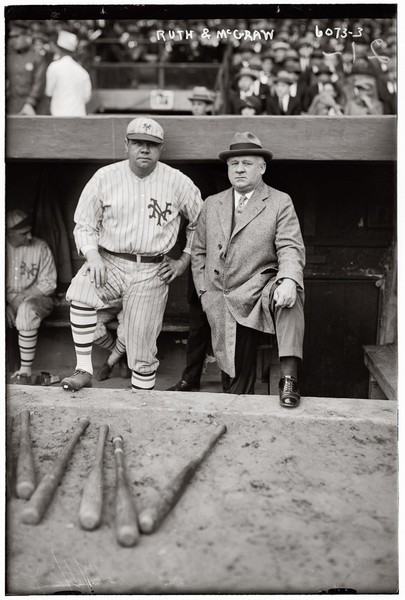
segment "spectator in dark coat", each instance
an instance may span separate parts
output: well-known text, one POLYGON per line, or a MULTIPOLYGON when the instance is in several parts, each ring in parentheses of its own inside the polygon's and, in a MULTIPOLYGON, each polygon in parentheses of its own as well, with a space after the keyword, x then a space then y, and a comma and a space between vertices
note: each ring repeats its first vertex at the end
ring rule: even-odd
POLYGON ((331 81, 332 74, 328 66, 322 63, 320 63, 315 74, 315 83, 308 88, 304 99, 303 106, 304 110, 308 110, 314 98, 323 91, 323 88, 326 83, 330 83, 331 81))
POLYGON ((242 68, 236 76, 237 91, 231 89, 229 99, 230 114, 240 114, 241 106, 241 102, 250 96, 255 95, 253 90, 254 84, 258 79, 259 75, 258 71, 248 68, 242 68))
POLYGON ((301 114, 300 101, 290 95, 290 87, 292 82, 290 74, 285 71, 279 71, 274 81, 274 86, 275 94, 269 97, 267 105, 267 114, 272 115, 297 115, 301 114))
POLYGON ((32 38, 27 23, 23 21, 15 21, 10 28, 8 39, 7 68, 6 74, 7 80, 6 84, 7 114, 20 114, 30 116, 36 115, 37 106, 44 94, 45 82, 45 76, 47 65, 45 59, 32 48, 32 38))

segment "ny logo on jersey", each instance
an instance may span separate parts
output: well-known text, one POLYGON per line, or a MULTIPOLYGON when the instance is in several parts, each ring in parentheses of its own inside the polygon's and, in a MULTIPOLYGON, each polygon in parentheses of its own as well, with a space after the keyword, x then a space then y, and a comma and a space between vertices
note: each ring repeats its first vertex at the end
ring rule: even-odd
POLYGON ((166 206, 164 210, 162 210, 158 203, 155 199, 151 198, 151 202, 148 206, 152 211, 149 217, 150 219, 155 218, 159 222, 157 223, 160 227, 162 225, 161 220, 162 218, 167 223, 167 216, 173 213, 170 209, 171 203, 166 202, 166 206))
POLYGON ((20 276, 27 276, 28 278, 32 277, 33 279, 36 278, 37 274, 38 274, 39 268, 35 263, 31 263, 31 268, 28 267, 27 263, 24 262, 26 261, 22 261, 20 265, 20 276))

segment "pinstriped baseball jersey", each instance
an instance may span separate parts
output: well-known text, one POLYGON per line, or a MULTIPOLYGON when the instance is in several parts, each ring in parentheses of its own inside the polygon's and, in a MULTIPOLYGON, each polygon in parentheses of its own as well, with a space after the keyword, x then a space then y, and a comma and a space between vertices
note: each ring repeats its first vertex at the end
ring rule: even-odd
POLYGON ((49 296, 56 288, 57 276, 56 269, 52 253, 45 241, 33 237, 30 243, 22 246, 17 247, 7 244, 7 299, 9 300, 23 292, 29 293, 30 287, 34 285, 43 294, 49 296))
POLYGON ((164 254, 170 251, 176 241, 180 224, 180 213, 189 221, 187 229, 187 239, 185 251, 190 253, 193 235, 202 204, 200 191, 188 177, 178 170, 159 161, 151 174, 143 178, 137 177, 130 169, 128 159, 102 168, 97 171, 84 188, 74 215, 75 224, 74 235, 78 250, 84 253, 87 249, 99 246, 115 252, 152 255, 164 254))

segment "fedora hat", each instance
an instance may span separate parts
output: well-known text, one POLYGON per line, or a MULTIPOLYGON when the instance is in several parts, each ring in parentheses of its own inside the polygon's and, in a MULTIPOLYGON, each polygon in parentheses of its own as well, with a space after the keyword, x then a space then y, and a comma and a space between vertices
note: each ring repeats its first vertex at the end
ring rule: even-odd
POLYGON ((247 107, 252 108, 258 113, 261 111, 261 102, 259 98, 254 96, 250 96, 241 101, 240 107, 241 111, 242 109, 247 107))
POLYGON ((279 71, 273 81, 276 83, 281 82, 286 83, 291 85, 293 83, 293 79, 292 78, 291 73, 283 69, 279 71))
POLYGON ((240 70, 235 77, 235 81, 238 81, 241 77, 246 76, 248 76, 255 80, 259 78, 259 72, 256 70, 246 67, 245 67, 241 69, 240 70))
POLYGON ((197 86, 193 88, 191 96, 188 97, 188 100, 193 101, 202 101, 208 103, 206 104, 211 104, 215 101, 214 100, 212 96, 212 92, 209 90, 204 86, 197 86))
POLYGON ((228 150, 219 153, 219 158, 225 161, 229 158, 236 156, 243 156, 256 155, 261 156, 267 160, 271 160, 273 156, 272 152, 264 148, 259 138, 252 133, 247 131, 248 132, 236 132, 231 142, 228 150))

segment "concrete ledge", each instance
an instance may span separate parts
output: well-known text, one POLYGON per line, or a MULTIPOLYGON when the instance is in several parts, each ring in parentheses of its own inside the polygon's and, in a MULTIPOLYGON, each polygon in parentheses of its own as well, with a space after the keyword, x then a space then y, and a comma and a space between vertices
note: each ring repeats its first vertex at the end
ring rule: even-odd
POLYGON ((241 416, 257 416, 264 415, 296 421, 297 417, 315 420, 342 419, 350 419, 381 422, 389 426, 396 426, 397 403, 392 401, 361 399, 307 397, 302 399, 300 406, 293 410, 281 409, 277 396, 265 396, 261 395, 249 396, 196 392, 187 393, 158 391, 133 393, 129 390, 117 389, 83 389, 75 393, 64 392, 60 387, 48 387, 8 385, 8 405, 12 413, 22 402, 25 408, 37 407, 47 409, 57 406, 78 409, 82 412, 84 407, 90 414, 94 411, 105 410, 111 412, 148 410, 155 411, 213 413, 223 416, 237 414, 241 416))
MULTIPOLYGON (((39 594, 68 591, 90 594, 240 593, 317 593, 346 588, 362 593, 396 593, 398 584, 397 527, 397 452, 396 405, 393 401, 305 398, 299 408, 291 411, 279 407, 276 396, 232 396, 220 394, 160 392, 132 393, 128 390, 88 389, 71 395, 60 389, 8 386, 8 415, 17 417, 22 408, 30 409, 34 459, 39 478, 46 473, 66 442, 78 417, 88 415, 92 422, 76 448, 66 472, 40 526, 23 525, 19 519, 25 501, 13 497, 8 501, 7 578, 8 594, 39 594), (85 532, 78 527, 78 512, 81 490, 93 459, 99 425, 110 424, 110 437, 121 433, 124 437, 127 468, 132 495, 138 510, 153 503, 179 470, 204 446, 216 421, 226 423, 228 430, 193 478, 181 499, 154 535, 142 536, 138 547, 120 548, 115 539, 115 476, 111 444, 107 441, 104 462, 104 504, 102 524, 95 532, 85 532)), ((9 466, 18 452, 18 421, 16 417, 9 446, 9 466)))

